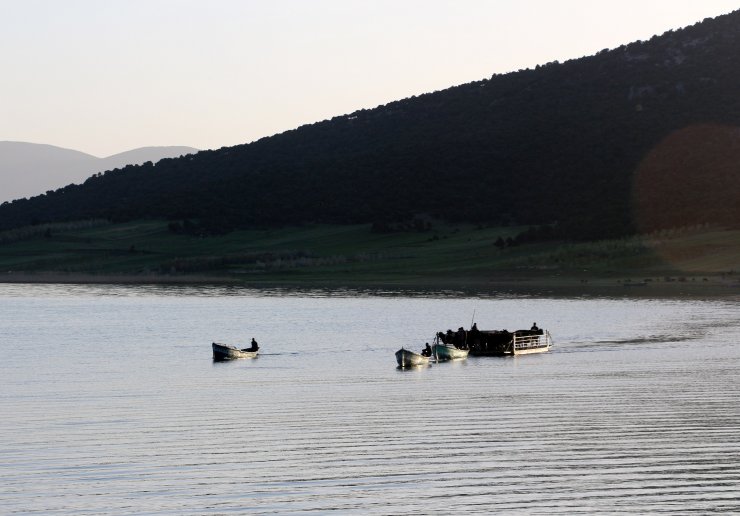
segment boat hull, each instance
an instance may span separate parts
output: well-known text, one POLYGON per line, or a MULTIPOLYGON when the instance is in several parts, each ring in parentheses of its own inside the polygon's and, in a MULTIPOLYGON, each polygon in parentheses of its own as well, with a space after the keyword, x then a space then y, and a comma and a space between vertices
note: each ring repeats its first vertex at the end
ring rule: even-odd
POLYGON ((213 357, 214 360, 227 360, 249 358, 256 358, 258 354, 258 351, 251 351, 243 350, 223 344, 216 343, 212 343, 213 357))
POLYGON ((457 347, 441 344, 436 344, 433 348, 433 354, 439 361, 454 360, 467 359, 470 350, 455 348, 457 347))
POLYGON ((548 352, 551 348, 548 346, 538 346, 540 347, 535 347, 524 349, 518 349, 514 350, 513 355, 523 355, 541 353, 548 352))
POLYGON ((428 365, 431 357, 426 357, 418 353, 413 352, 402 348, 402 349, 396 352, 395 354, 398 365, 402 368, 413 367, 417 366, 428 365))

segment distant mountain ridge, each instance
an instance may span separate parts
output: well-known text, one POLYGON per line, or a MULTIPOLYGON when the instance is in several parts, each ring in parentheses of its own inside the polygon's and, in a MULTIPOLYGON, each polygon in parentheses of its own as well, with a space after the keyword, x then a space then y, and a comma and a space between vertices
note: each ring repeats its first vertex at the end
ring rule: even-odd
POLYGON ((102 218, 118 221, 146 218, 196 221, 202 232, 224 232, 234 228, 327 223, 371 223, 379 230, 394 226, 388 222, 440 219, 456 222, 552 226, 565 238, 594 239, 696 224, 740 225, 740 20, 740 10, 684 28, 565 63, 556 62, 354 112, 241 145, 109 172, 89 178, 82 184, 0 206, 0 230, 39 222, 102 218))
POLYGON ((101 158, 78 151, 45 144, 8 141, 0 141, 0 202, 36 195, 74 183, 79 183, 96 173, 132 165, 138 165, 149 161, 156 162, 164 158, 170 158, 198 152, 197 149, 183 146, 143 147, 101 158))

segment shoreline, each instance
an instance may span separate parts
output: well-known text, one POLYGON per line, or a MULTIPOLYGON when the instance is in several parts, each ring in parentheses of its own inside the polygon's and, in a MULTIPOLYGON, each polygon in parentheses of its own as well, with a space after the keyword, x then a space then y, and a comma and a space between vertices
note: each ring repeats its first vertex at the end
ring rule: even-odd
POLYGON ((503 294, 566 297, 590 296, 599 297, 674 298, 688 297, 727 298, 740 296, 740 278, 733 276, 698 280, 646 281, 635 282, 612 278, 589 278, 570 276, 530 276, 492 277, 443 277, 429 278, 415 277, 365 280, 332 278, 278 279, 262 279, 258 280, 214 275, 143 275, 38 272, 34 273, 12 273, 0 274, 0 284, 33 284, 121 285, 204 286, 239 287, 254 289, 323 290, 393 291, 438 292, 458 291, 462 294, 478 294, 499 295, 503 294))

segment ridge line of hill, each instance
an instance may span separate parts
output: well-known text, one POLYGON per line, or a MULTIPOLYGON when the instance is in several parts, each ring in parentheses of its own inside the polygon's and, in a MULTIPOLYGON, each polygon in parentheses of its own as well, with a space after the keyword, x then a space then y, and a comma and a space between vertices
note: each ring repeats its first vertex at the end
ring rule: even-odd
POLYGON ((34 223, 99 218, 120 221, 149 218, 194 222, 202 234, 218 234, 242 228, 324 223, 337 224, 373 223, 380 229, 401 221, 438 220, 495 224, 544 225, 554 228, 559 239, 596 239, 664 228, 714 223, 732 227, 740 223, 740 213, 735 192, 740 191, 738 127, 740 123, 740 10, 684 28, 586 57, 506 74, 344 115, 237 146, 107 172, 87 179, 84 183, 0 206, 0 230, 34 223))

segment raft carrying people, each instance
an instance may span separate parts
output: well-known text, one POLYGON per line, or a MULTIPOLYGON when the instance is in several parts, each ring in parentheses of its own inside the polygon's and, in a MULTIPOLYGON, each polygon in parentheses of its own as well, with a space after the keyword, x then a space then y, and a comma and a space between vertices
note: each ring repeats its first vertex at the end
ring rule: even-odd
POLYGON ((466 331, 462 326, 454 333, 450 328, 445 332, 438 332, 437 337, 442 343, 471 351, 469 355, 478 356, 501 356, 505 355, 535 353, 548 351, 552 344, 549 332, 539 328, 535 322, 529 330, 516 330, 512 332, 505 329, 501 330, 479 330, 476 323, 472 323, 471 329, 466 331))

